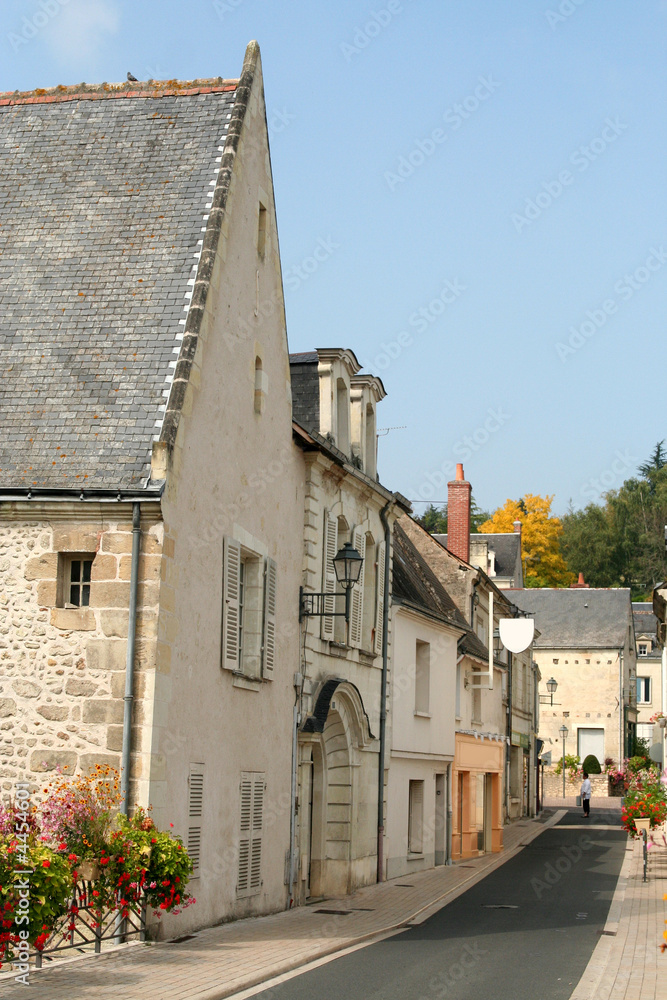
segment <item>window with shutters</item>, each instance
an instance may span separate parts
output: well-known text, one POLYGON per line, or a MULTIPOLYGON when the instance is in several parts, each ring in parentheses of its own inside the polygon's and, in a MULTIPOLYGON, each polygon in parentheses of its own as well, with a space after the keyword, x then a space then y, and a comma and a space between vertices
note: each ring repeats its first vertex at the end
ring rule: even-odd
POLYGON ((363 570, 363 595, 361 648, 368 652, 373 652, 373 641, 375 621, 375 607, 377 564, 376 559, 377 551, 374 539, 372 534, 366 533, 364 549, 365 554, 363 570))
POLYGON ((191 878, 199 877, 201 862, 201 846, 204 784, 204 764, 190 764, 190 769, 188 781, 188 832, 186 845, 188 853, 193 863, 193 872, 191 878))
POLYGON ((250 678, 272 679, 276 652, 276 623, 277 569, 274 560, 264 558, 240 545, 236 540, 226 537, 223 542, 223 588, 221 662, 223 668, 250 678))
POLYGON ((409 780, 409 787, 408 843, 408 853, 413 854, 421 854, 423 850, 423 816, 424 780, 409 780))
MULTIPOLYGON (((322 593, 334 595, 336 591, 336 578, 333 560, 338 550, 338 519, 329 510, 325 510, 323 532, 324 537, 323 554, 322 593)), ((336 619, 325 614, 321 620, 321 635, 323 639, 335 639, 334 626, 336 619)), ((331 615, 336 611, 336 599, 332 596, 325 597, 323 610, 331 615)))
POLYGON ((359 553, 363 560, 358 581, 351 590, 349 634, 349 643, 351 647, 363 648, 364 595, 366 531, 358 525, 352 532, 352 545, 359 553))
POLYGON ((250 896, 260 892, 262 885, 261 871, 262 857, 262 836, 264 803, 266 786, 264 772, 242 772, 240 786, 240 829, 237 892, 237 896, 250 896))
POLYGON ((384 541, 378 545, 377 552, 377 568, 376 591, 375 618, 374 652, 378 655, 382 654, 383 644, 384 622, 385 592, 385 582, 386 546, 384 541))

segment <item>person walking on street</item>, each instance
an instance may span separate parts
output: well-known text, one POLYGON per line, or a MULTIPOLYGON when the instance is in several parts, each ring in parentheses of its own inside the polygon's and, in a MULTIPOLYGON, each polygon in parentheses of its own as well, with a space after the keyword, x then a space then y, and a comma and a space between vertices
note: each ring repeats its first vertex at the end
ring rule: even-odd
POLYGON ((591 783, 588 774, 584 771, 583 776, 583 781, 581 787, 581 797, 583 808, 583 814, 587 819, 590 815, 591 783))

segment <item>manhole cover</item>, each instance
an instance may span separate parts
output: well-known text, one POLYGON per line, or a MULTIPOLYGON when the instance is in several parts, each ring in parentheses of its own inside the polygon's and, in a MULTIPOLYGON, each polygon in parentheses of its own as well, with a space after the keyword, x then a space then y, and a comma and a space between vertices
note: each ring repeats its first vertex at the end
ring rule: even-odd
POLYGON ((351 915, 352 910, 343 911, 336 909, 324 908, 320 908, 314 911, 316 913, 329 914, 333 915, 344 916, 351 915))
POLYGON ((395 886, 398 887, 414 887, 414 885, 410 884, 405 884, 395 883, 395 886))
POLYGON ((196 938, 198 936, 194 934, 187 934, 168 941, 167 943, 173 944, 177 944, 185 942, 196 938))

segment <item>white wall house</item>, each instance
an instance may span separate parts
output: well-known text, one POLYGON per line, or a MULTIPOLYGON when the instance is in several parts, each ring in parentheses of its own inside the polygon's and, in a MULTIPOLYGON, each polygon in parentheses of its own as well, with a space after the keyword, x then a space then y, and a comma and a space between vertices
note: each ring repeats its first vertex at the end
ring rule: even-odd
POLYGON ((403 529, 406 517, 395 525, 392 585, 392 640, 390 729, 391 759, 389 774, 387 816, 387 877, 392 878, 446 863, 451 857, 451 787, 455 745, 455 714, 458 640, 469 629, 453 602, 403 529))

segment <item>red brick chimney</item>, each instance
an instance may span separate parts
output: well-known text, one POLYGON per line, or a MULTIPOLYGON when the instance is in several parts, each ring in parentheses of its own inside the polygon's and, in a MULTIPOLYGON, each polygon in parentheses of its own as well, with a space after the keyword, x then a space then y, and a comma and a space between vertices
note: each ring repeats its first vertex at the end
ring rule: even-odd
POLYGON ((521 534, 522 529, 522 525, 520 520, 514 520, 513 525, 514 533, 517 533, 521 534))
POLYGON ((448 506, 447 510, 448 524, 448 531, 447 548, 453 553, 464 561, 469 563, 470 547, 470 514, 471 484, 465 480, 462 463, 458 463, 456 469, 456 480, 448 482, 448 506))
POLYGON ((583 572, 579 572, 578 582, 570 585, 570 589, 589 588, 589 584, 585 583, 584 576, 583 572))

